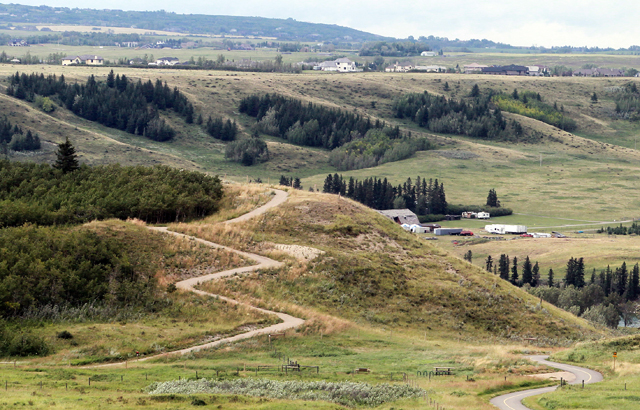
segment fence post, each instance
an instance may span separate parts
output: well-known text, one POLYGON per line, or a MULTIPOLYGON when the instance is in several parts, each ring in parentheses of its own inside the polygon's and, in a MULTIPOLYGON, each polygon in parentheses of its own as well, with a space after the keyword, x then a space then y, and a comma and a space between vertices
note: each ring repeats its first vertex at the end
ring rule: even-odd
POLYGON ((89 376, 88 381, 88 385, 90 386, 91 379, 89 376))

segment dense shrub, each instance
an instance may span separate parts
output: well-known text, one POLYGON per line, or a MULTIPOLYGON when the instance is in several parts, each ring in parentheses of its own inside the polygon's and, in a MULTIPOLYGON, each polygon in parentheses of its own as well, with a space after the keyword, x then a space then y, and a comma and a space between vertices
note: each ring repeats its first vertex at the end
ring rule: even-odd
POLYGON ((331 165, 342 171, 374 167, 385 163, 399 161, 413 156, 415 152, 427 150, 433 148, 428 140, 424 138, 413 138, 407 137, 399 139, 391 139, 384 130, 376 129, 370 129, 364 137, 357 138, 339 148, 334 149, 331 153, 329 159, 331 165))
POLYGON ((218 178, 195 172, 173 169, 165 166, 147 167, 124 167, 117 165, 92 167, 82 166, 79 170, 65 174, 46 165, 23 164, 0 161, 0 227, 17 226, 30 222, 45 225, 86 222, 94 219, 117 218, 123 219, 136 218, 152 222, 169 222, 205 216, 215 211, 222 196, 222 185, 218 178))
POLYGON ((403 384, 381 384, 375 385, 359 382, 337 382, 315 381, 310 382, 296 381, 280 381, 264 379, 242 379, 222 381, 209 381, 205 379, 192 381, 185 380, 155 383, 146 388, 147 392, 152 395, 163 394, 196 394, 200 393, 213 394, 232 394, 292 400, 321 400, 338 403, 348 407, 363 406, 375 406, 405 398, 421 397, 426 392, 422 389, 403 384))
POLYGON ((236 162, 239 162, 246 166, 250 166, 256 163, 268 160, 269 156, 267 145, 263 140, 259 138, 252 137, 231 142, 226 146, 225 153, 225 158, 229 159, 236 162))
POLYGON ((568 132, 574 131, 578 126, 575 121, 567 117, 555 107, 543 102, 539 94, 525 91, 519 94, 516 92, 510 95, 506 94, 497 94, 492 97, 492 101, 500 110, 518 114, 538 120, 557 127, 568 132))
POLYGON ((126 244, 114 238, 103 238, 91 231, 80 229, 63 229, 28 225, 20 228, 5 228, 0 230, 0 309, 0 315, 6 317, 19 315, 26 310, 47 305, 70 306, 77 306, 96 301, 103 301, 108 304, 119 306, 140 304, 152 298, 155 290, 153 271, 127 253, 126 244))
POLYGON ((29 356, 46 356, 51 350, 44 339, 31 333, 27 333, 13 330, 6 326, 5 322, 0 322, 0 356, 16 356, 20 357, 29 356))
POLYGON ((473 205, 458 205, 448 204, 447 209, 448 214, 456 215, 460 215, 464 212, 480 212, 482 211, 490 213, 491 217, 495 217, 511 215, 513 212, 511 209, 502 207, 496 207, 473 205))

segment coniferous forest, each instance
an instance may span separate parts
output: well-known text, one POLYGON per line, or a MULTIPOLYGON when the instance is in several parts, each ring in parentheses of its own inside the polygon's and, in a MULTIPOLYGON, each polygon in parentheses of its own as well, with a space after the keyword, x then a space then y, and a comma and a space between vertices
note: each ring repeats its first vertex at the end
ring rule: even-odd
POLYGON ((171 89, 167 84, 157 80, 155 84, 150 81, 131 81, 124 75, 116 75, 111 70, 105 82, 98 82, 92 74, 85 84, 68 83, 63 76, 36 74, 17 73, 10 77, 10 83, 6 94, 29 101, 35 101, 37 96, 50 97, 59 105, 64 106, 82 118, 157 141, 166 141, 175 137, 175 132, 159 115, 159 111, 172 110, 183 118, 186 123, 194 123, 194 108, 185 95, 176 88, 171 89))
POLYGON ((394 117, 401 119, 406 118, 433 132, 468 136, 474 138, 490 140, 507 140, 522 133, 518 128, 518 123, 509 124, 498 109, 492 110, 491 96, 485 96, 475 91, 471 98, 458 100, 430 94, 425 91, 424 93, 412 93, 403 95, 394 101, 393 105, 394 117))
POLYGON ((447 203, 444 188, 444 184, 432 179, 427 180, 418 176, 414 183, 409 177, 405 183, 394 186, 385 179, 370 178, 360 181, 350 177, 348 181, 338 174, 329 174, 324 181, 323 192, 327 193, 340 194, 377 210, 407 208, 419 215, 436 214, 443 215, 447 210, 447 203))
POLYGON ((15 151, 31 151, 41 149, 41 144, 39 136, 37 133, 32 133, 30 129, 25 133, 17 124, 13 125, 6 116, 1 118, 0 119, 0 145, 5 145, 9 148, 15 151))
POLYGON ((402 138, 399 128, 387 128, 384 122, 377 120, 373 122, 366 117, 341 110, 328 108, 275 94, 266 94, 262 96, 254 95, 242 99, 239 106, 240 112, 256 118, 258 122, 258 128, 265 133, 283 138, 294 144, 315 147, 321 147, 332 150, 366 134, 371 129, 386 129, 387 136, 392 139, 402 138))

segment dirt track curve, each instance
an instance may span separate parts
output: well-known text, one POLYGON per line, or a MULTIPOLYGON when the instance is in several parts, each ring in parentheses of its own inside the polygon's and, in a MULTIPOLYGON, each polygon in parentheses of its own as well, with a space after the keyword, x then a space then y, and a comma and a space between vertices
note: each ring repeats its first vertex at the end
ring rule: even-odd
MULTIPOLYGON (((493 398, 490 402, 501 410, 532 410, 522 404, 523 398, 551 392, 556 390, 558 386, 552 386, 543 388, 526 390, 503 395, 493 398)), ((568 384, 580 384, 584 381, 585 384, 597 383, 603 380, 602 375, 595 371, 581 367, 553 362, 546 360, 548 356, 537 355, 528 357, 530 359, 541 364, 566 371, 574 374, 576 379, 568 384)))
MULTIPOLYGON (((150 230, 169 234, 180 237, 185 237, 216 249, 221 249, 239 254, 245 258, 255 261, 256 265, 238 268, 187 279, 176 283, 177 288, 192 292, 201 295, 217 297, 229 303, 242 305, 261 312, 278 316, 283 322, 268 327, 250 331, 233 336, 179 350, 132 360, 133 362, 144 361, 169 355, 183 354, 213 347, 226 343, 233 342, 264 334, 278 333, 302 325, 305 321, 287 314, 268 310, 260 308, 219 295, 214 294, 195 289, 196 286, 202 283, 230 276, 250 273, 258 270, 281 267, 283 263, 255 254, 241 251, 198 238, 171 231, 164 227, 149 227, 150 230)), ((222 223, 229 224, 242 222, 263 214, 270 209, 280 205, 286 201, 288 194, 284 191, 274 189, 275 195, 267 204, 237 218, 222 223)), ((119 362, 87 367, 105 367, 123 365, 127 362, 119 362)))

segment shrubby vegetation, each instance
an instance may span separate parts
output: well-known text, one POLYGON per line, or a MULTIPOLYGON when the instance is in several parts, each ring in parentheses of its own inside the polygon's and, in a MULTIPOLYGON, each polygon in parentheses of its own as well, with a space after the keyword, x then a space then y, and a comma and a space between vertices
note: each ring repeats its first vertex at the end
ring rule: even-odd
POLYGON ((152 298, 155 288, 155 282, 152 270, 145 268, 131 253, 136 249, 126 250, 127 244, 112 238, 102 238, 92 231, 80 229, 60 229, 49 227, 26 226, 18 228, 5 228, 0 231, 0 317, 16 317, 29 308, 48 305, 69 306, 77 306, 95 301, 118 306, 143 304, 152 298))
MULTIPOLYGON (((258 122, 257 127, 262 132, 283 138, 294 144, 331 149, 339 147, 366 134, 370 129, 384 129, 386 124, 377 120, 373 122, 368 118, 355 114, 337 109, 328 108, 275 94, 266 94, 262 96, 254 95, 242 99, 239 106, 240 112, 256 118, 258 122)), ((387 132, 388 137, 392 139, 401 138, 399 127, 396 127, 387 132)))
POLYGON ((323 192, 327 193, 340 194, 359 202, 374 209, 382 210, 387 209, 400 209, 407 208, 419 215, 434 214, 446 214, 447 204, 444 189, 444 185, 437 180, 416 178, 415 185, 409 177, 406 182, 395 187, 385 179, 371 178, 359 181, 351 177, 347 180, 337 174, 327 176, 324 183, 323 192))
POLYGON ((267 144, 261 139, 254 136, 249 138, 241 139, 227 144, 225 151, 225 158, 238 162, 246 166, 250 166, 257 163, 267 161, 269 158, 269 154, 267 144))
POLYGON ((168 85, 157 80, 154 86, 150 79, 144 83, 140 80, 136 82, 131 81, 124 75, 115 75, 111 70, 106 82, 97 82, 92 74, 84 85, 67 83, 63 75, 59 77, 33 74, 29 75, 17 73, 10 77, 10 83, 6 94, 29 101, 35 101, 37 96, 53 98, 59 104, 88 120, 97 122, 108 127, 120 129, 132 134, 141 135, 156 141, 166 141, 174 138, 175 132, 159 115, 159 111, 171 109, 184 118, 186 123, 194 123, 194 108, 185 95, 176 88, 170 89, 168 85))
POLYGON ((152 222, 167 222, 202 217, 215 211, 222 196, 222 186, 220 180, 200 173, 169 168, 165 166, 147 167, 123 167, 116 165, 93 167, 82 166, 78 171, 64 173, 49 166, 0 161, 0 227, 17 226, 27 223, 46 225, 76 223, 108 218, 136 218, 152 222))
POLYGON ((8 325, 4 320, 0 319, 0 357, 13 356, 17 356, 21 357, 35 355, 44 356, 50 353, 50 348, 44 339, 30 332, 25 332, 8 325))
POLYGON ((145 389, 150 395, 171 394, 232 394, 279 399, 296 400, 321 400, 337 403, 347 407, 366 406, 378 406, 385 403, 407 398, 421 397, 425 393, 423 389, 403 384, 388 384, 384 383, 375 385, 361 382, 293 381, 280 381, 265 379, 242 379, 219 381, 200 379, 153 383, 145 389))
POLYGON ((634 83, 628 83, 621 92, 616 93, 614 98, 616 105, 616 113, 620 118, 629 119, 633 121, 640 121, 640 93, 636 84, 634 83))
POLYGON ((554 126, 569 132, 574 131, 577 127, 577 123, 566 116, 554 106, 544 103, 539 93, 527 91, 519 93, 514 88, 514 92, 510 95, 504 93, 493 95, 492 100, 496 107, 504 111, 518 114, 538 120, 554 126))
POLYGON ((330 164, 340 170, 352 170, 373 167, 387 163, 406 159, 412 156, 418 151, 424 151, 432 148, 432 144, 425 138, 416 138, 406 137, 398 139, 393 139, 388 136, 387 132, 393 130, 389 128, 383 129, 370 129, 364 137, 358 136, 341 147, 334 149, 331 153, 329 159, 330 164))
POLYGON ((513 210, 509 208, 499 207, 495 207, 484 205, 485 206, 477 205, 464 205, 460 204, 456 205, 452 204, 448 204, 447 209, 447 213, 453 215, 460 215, 464 212, 486 212, 490 213, 491 217, 496 217, 503 216, 512 215, 513 210))

